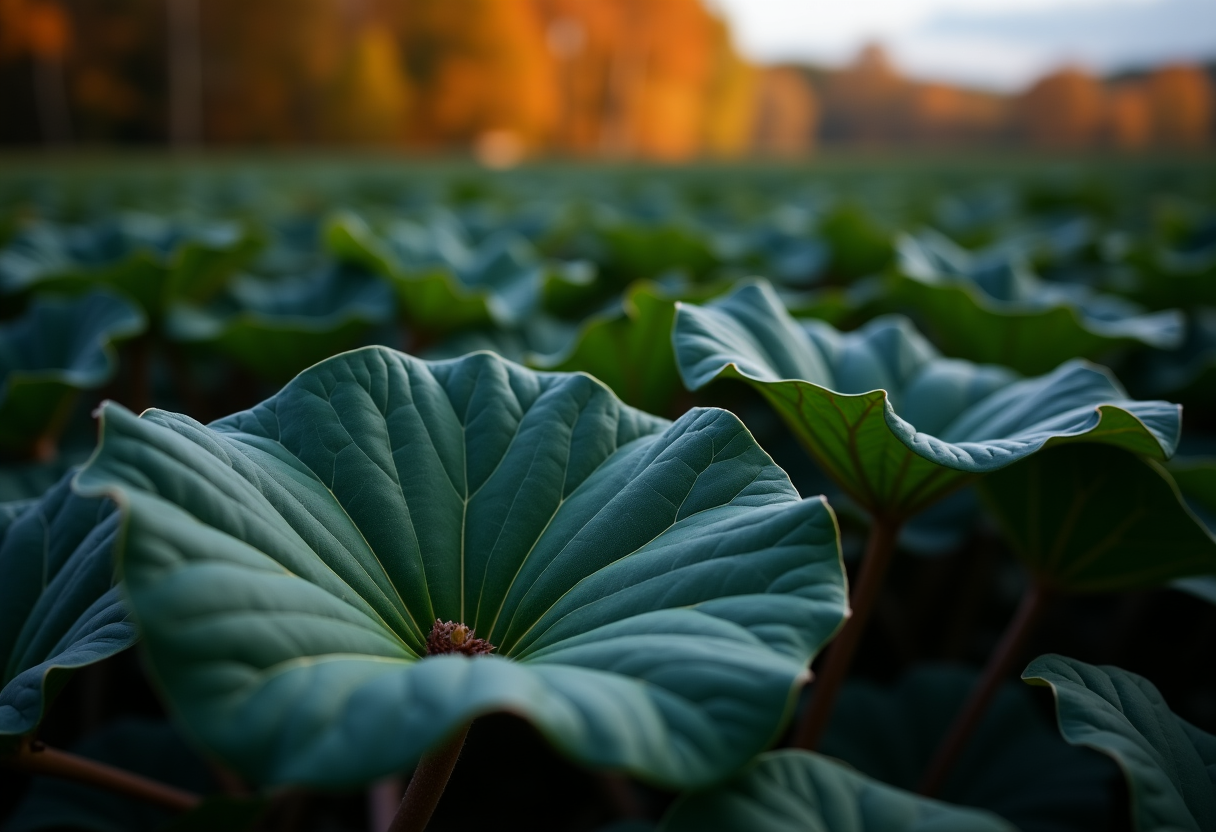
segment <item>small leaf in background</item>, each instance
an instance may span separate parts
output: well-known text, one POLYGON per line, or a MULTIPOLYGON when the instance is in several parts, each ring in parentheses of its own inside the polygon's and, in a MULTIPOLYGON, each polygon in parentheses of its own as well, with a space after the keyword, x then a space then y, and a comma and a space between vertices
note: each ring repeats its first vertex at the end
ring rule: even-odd
POLYGON ((632 285, 623 297, 621 310, 589 319, 583 326, 575 343, 560 355, 535 357, 528 363, 540 369, 568 372, 584 371, 607 384, 623 402, 648 412, 661 415, 672 415, 683 392, 672 346, 671 334, 677 297, 707 297, 706 290, 698 292, 692 287, 674 295, 655 283, 640 282, 632 285))
POLYGON ((1168 471, 1160 464, 1117 449, 1086 445, 1074 445, 1052 449, 984 478, 977 487, 987 507, 997 518, 1008 543, 1036 580, 1048 588, 1068 592, 1112 592, 1157 586, 1177 578, 1216 573, 1216 539, 1188 507, 1168 471))
POLYGON ((130 303, 113 294, 99 290, 77 298, 42 297, 33 302, 23 316, 0 326, 0 451, 16 454, 47 453, 35 447, 36 443, 54 443, 80 390, 99 388, 114 376, 118 367, 113 343, 139 335, 147 327, 145 317, 130 303))
POLYGON ((1015 828, 995 815, 918 796, 874 780, 824 756, 807 752, 787 750, 765 753, 739 775, 709 791, 691 793, 680 798, 660 824, 658 832, 1016 832, 1015 828))
POLYGON ((174 305, 167 318, 166 333, 170 339, 224 355, 267 381, 283 383, 302 370, 337 353, 362 345, 361 340, 375 325, 387 323, 392 317, 393 293, 381 278, 348 268, 332 266, 302 277, 267 280, 244 277, 233 283, 228 297, 207 306, 174 305))
POLYGON ((1058 655, 1045 655, 1031 662, 1021 677, 1032 685, 1050 685, 1054 695, 1060 730, 1067 742, 1092 748, 1115 759, 1126 779, 1131 797, 1133 828, 1139 832, 1168 829, 1202 832, 1216 828, 1216 737, 1205 733, 1173 714, 1157 689, 1146 679, 1113 666, 1094 666, 1058 655))
POLYGON ((78 496, 71 491, 69 473, 44 498, 29 506, 0 530, 0 748, 14 746, 20 737, 36 730, 51 702, 73 670, 110 657, 133 645, 138 637, 115 583, 112 551, 120 520, 109 501, 78 496))
MULTIPOLYGON (((1001 689, 947 779, 939 796, 945 801, 985 809, 1005 818, 1023 832, 1084 832, 1112 828, 1117 809, 1115 783, 1119 772, 1100 754, 1070 747, 1041 715, 1024 686, 1012 682, 1001 689)), ((898 788, 916 790, 939 745, 974 688, 980 674, 964 667, 924 665, 915 668, 890 688, 859 680, 846 684, 820 747, 822 754, 840 759, 863 773, 898 788)))
POLYGON ((899 267, 888 302, 920 320, 946 354, 977 362, 1002 364, 1027 375, 1043 374, 1074 357, 1101 359, 1119 347, 1142 345, 1166 349, 1180 345, 1186 327, 1178 310, 1150 313, 1119 297, 1099 294, 1085 286, 1047 283, 1036 276, 1018 254, 1003 250, 977 256, 961 250, 941 234, 927 231, 915 237, 904 235, 898 240, 899 267))

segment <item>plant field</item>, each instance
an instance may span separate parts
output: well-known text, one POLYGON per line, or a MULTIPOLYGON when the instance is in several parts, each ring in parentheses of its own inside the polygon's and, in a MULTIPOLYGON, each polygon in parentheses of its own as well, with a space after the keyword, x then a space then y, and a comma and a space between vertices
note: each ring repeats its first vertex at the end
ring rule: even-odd
POLYGON ((1216 830, 1216 165, 1201 158, 1116 162, 856 161, 807 167, 624 168, 568 165, 493 172, 451 164, 261 162, 16 164, 0 166, 0 830, 562 830, 776 832, 1216 830))

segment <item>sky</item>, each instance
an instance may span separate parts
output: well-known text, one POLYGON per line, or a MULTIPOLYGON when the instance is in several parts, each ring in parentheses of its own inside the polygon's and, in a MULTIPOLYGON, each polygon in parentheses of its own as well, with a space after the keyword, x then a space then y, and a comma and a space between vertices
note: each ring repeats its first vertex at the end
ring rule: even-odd
POLYGON ((1020 90, 1046 72, 1070 62, 1104 73, 1180 60, 1216 60, 1216 0, 829 0, 706 0, 731 22, 736 41, 744 53, 758 61, 800 60, 829 65, 847 64, 864 44, 877 39, 904 73, 919 78, 1000 90, 1020 90))

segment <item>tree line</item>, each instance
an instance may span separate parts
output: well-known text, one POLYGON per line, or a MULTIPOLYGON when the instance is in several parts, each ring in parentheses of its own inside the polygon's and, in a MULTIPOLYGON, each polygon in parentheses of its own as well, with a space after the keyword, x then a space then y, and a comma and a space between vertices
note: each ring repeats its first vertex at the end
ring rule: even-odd
POLYGON ((1011 96, 906 80, 876 46, 865 49, 853 65, 835 71, 802 66, 755 66, 737 52, 726 24, 696 0, 263 0, 0 0, 0 142, 8 144, 174 144, 183 146, 378 145, 441 153, 474 149, 487 160, 507 163, 526 154, 668 160, 805 155, 817 144, 855 146, 970 146, 1015 145, 1070 149, 1109 147, 1127 150, 1206 145, 1214 133, 1212 78, 1200 67, 1175 66, 1107 82, 1071 68, 1046 76, 1022 95, 1011 96))

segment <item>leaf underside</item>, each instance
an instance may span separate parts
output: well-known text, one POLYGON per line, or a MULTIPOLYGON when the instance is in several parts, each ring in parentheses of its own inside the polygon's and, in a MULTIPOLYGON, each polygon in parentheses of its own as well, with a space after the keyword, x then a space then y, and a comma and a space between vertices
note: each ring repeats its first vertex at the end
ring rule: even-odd
POLYGON ((820 322, 794 322, 766 282, 755 282, 705 306, 678 304, 674 332, 677 361, 686 387, 696 390, 719 378, 736 378, 756 388, 770 403, 821 466, 857 502, 872 513, 903 520, 979 475, 1003 468, 1046 447, 1074 441, 1108 443, 1162 460, 1173 453, 1180 431, 1180 407, 1168 403, 1131 401, 1108 373, 1084 362, 1068 362, 1046 376, 1024 380, 1004 368, 943 358, 902 317, 878 318, 857 332, 843 334, 820 322))

